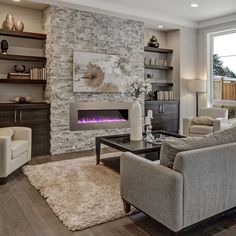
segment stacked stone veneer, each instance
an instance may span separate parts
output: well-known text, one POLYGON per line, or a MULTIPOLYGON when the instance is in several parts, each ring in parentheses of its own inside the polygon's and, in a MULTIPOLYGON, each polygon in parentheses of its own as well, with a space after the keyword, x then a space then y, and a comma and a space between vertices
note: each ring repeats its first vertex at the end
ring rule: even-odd
POLYGON ((119 133, 128 131, 118 129, 78 131, 70 131, 69 122, 69 105, 71 102, 90 101, 132 101, 128 97, 119 93, 73 93, 73 51, 75 50, 98 53, 117 54, 126 59, 131 72, 131 78, 138 78, 143 79, 144 71, 143 60, 144 54, 143 50, 144 30, 144 24, 131 20, 126 20, 114 17, 81 11, 77 9, 73 9, 51 6, 44 11, 44 20, 45 32, 47 36, 45 47, 45 53, 47 60, 48 81, 46 95, 48 100, 51 104, 51 153, 56 154, 77 151, 94 149, 95 139, 96 136, 119 133))

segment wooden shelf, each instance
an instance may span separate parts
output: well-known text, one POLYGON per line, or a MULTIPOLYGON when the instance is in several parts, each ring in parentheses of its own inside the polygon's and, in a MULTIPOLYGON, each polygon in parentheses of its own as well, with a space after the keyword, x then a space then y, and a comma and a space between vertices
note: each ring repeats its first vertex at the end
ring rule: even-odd
POLYGON ((163 83, 154 81, 150 81, 146 80, 148 82, 152 84, 155 84, 156 86, 165 87, 169 86, 173 86, 173 83, 163 83))
POLYGON ((0 83, 8 83, 23 84, 46 84, 46 80, 39 80, 23 79, 0 79, 0 83))
POLYGON ((159 66, 145 65, 145 69, 161 70, 173 70, 173 67, 171 66, 159 66))
POLYGON ((0 59, 5 60, 21 61, 27 61, 40 62, 45 63, 46 61, 46 57, 29 56, 19 55, 2 54, 0 54, 0 55, 0 59))
POLYGON ((21 32, 8 30, 0 29, 0 35, 7 36, 22 38, 32 39, 41 40, 45 40, 46 38, 46 34, 42 34, 29 32, 21 32))
POLYGON ((158 48, 150 47, 144 47, 144 51, 151 52, 159 53, 163 53, 168 54, 169 53, 173 53, 173 50, 169 49, 158 48))

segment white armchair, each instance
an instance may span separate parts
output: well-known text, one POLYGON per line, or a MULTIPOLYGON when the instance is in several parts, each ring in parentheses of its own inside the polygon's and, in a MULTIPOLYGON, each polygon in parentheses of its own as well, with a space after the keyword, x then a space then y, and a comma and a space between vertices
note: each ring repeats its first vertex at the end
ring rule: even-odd
POLYGON ((194 117, 186 118, 183 119, 183 134, 187 136, 200 136, 204 135, 221 130, 229 128, 231 125, 228 119, 228 110, 223 108, 201 108, 199 114, 199 116, 206 116, 211 117, 214 121, 213 120, 213 125, 205 125, 193 124, 192 120, 193 122, 194 117))
POLYGON ((10 127, 6 128, 0 128, 0 184, 5 184, 8 176, 14 171, 31 160, 32 131, 30 128, 22 127, 10 127), (12 131, 12 136, 9 132, 9 129, 11 133, 11 129, 12 131))

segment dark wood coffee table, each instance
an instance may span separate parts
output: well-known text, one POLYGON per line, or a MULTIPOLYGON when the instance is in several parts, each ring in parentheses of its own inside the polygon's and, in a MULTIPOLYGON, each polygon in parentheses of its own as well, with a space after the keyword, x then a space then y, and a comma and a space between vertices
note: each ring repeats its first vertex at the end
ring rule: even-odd
MULTIPOLYGON (((130 139, 130 135, 128 134, 122 134, 120 135, 113 135, 96 137, 96 163, 100 165, 101 145, 102 144, 111 147, 123 152, 129 152, 140 155, 142 154, 155 153, 159 154, 161 146, 161 142, 157 143, 153 143, 147 142, 143 140, 139 141, 131 141, 130 139)), ((160 130, 159 131, 155 131, 151 133, 157 138, 173 137, 182 138, 186 136, 178 135, 178 134, 160 130)))

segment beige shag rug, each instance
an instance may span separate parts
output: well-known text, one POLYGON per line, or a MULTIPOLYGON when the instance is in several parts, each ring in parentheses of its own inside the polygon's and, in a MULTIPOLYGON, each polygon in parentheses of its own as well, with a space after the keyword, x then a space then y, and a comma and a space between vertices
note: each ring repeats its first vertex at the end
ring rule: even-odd
MULTIPOLYGON (((118 173, 107 167, 102 164, 98 165, 95 164, 96 156, 90 156, 69 160, 59 161, 36 165, 28 165, 23 168, 23 172, 28 178, 30 182, 40 193, 46 200, 50 207, 63 223, 65 225, 72 231, 80 230, 99 224, 120 218, 125 216, 122 200, 120 196, 120 177, 118 173)), ((120 155, 120 153, 115 153, 111 154, 106 154, 101 157, 111 157, 120 155)))

